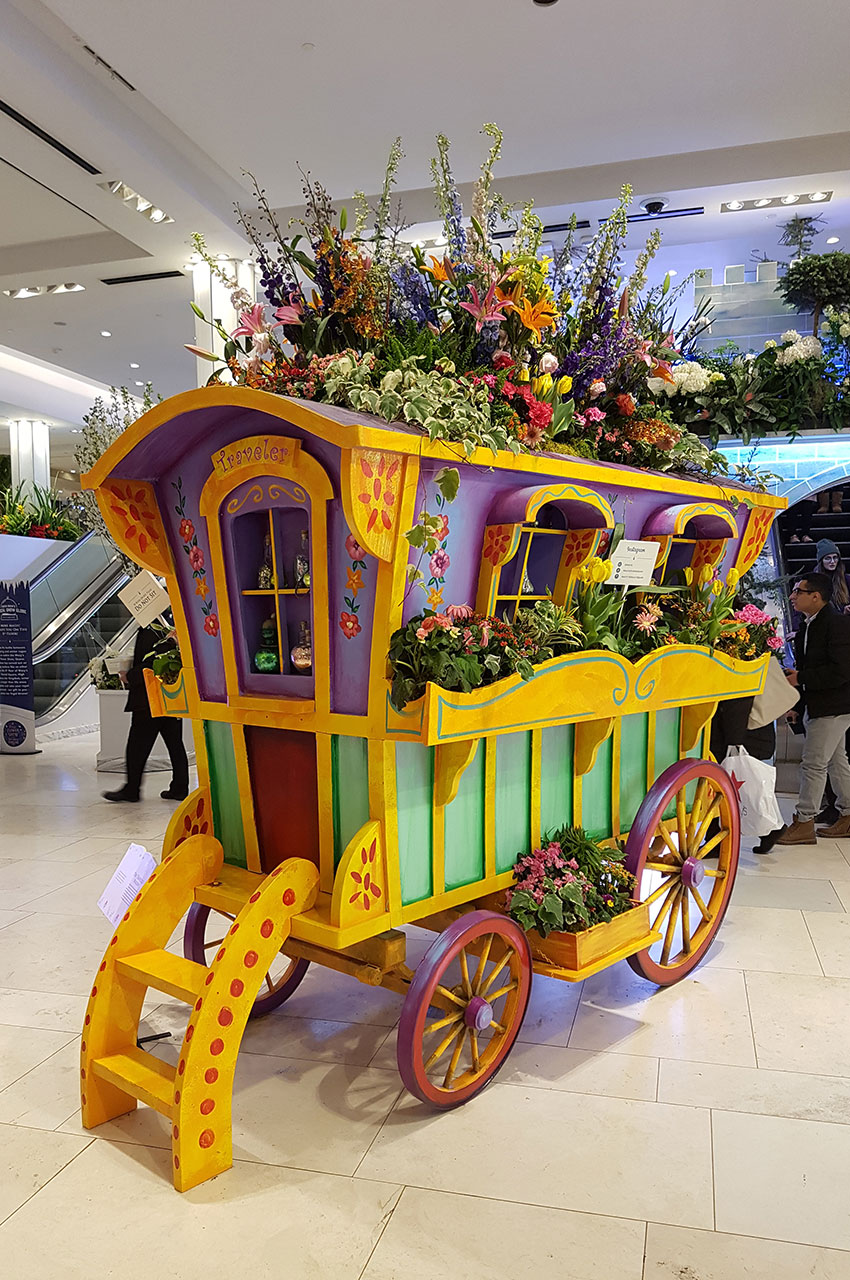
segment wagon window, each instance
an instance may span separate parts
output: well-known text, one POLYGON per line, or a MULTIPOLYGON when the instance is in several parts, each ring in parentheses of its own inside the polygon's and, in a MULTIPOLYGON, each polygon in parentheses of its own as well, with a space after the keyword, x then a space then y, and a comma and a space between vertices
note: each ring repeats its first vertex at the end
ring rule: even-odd
POLYGON ((536 601, 553 599, 557 577, 567 531, 566 520, 562 512, 552 504, 540 508, 534 523, 522 526, 516 551, 502 566, 493 611, 496 616, 510 621, 514 620, 519 609, 536 601))
POLYGON ((720 558, 727 539, 711 539, 700 535, 696 526, 697 522, 692 519, 685 527, 681 535, 672 537, 669 552, 663 569, 662 582, 666 585, 680 585, 682 570, 690 566, 698 573, 705 563, 715 564, 720 558))

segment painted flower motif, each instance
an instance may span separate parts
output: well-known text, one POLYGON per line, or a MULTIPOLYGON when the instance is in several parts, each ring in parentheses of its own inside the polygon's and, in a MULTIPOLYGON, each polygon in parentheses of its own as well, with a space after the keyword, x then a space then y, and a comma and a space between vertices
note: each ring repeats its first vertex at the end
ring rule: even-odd
POLYGON ((356 614, 342 611, 339 620, 339 625, 346 639, 351 639, 360 633, 362 629, 357 618, 356 614))
POLYGON ((444 576, 450 565, 451 561, 447 552, 443 548, 439 548, 431 555, 429 563, 429 567, 432 577, 436 578, 440 578, 444 576))
POLYGON ((364 586, 361 571, 358 567, 356 570, 348 569, 347 573, 346 590, 350 591, 355 596, 364 586))
POLYGON ((442 589, 438 589, 437 587, 432 587, 427 596, 427 602, 430 608, 436 608, 443 603, 443 596, 442 589))
POLYGON ((435 517, 436 522, 434 528, 434 536, 437 542, 442 543, 449 535, 449 520, 447 514, 441 513, 435 517))
POLYGON ((491 526, 487 532, 487 539, 482 556, 495 566, 499 564, 506 552, 510 543, 511 531, 509 527, 501 526, 491 526))
POLYGON ((193 522, 185 518, 181 520, 179 527, 179 532, 181 539, 185 542, 190 542, 193 537, 195 532, 193 522))
POLYGON ((205 599, 209 591, 209 588, 204 578, 200 578, 196 583, 195 589, 195 593, 203 599, 205 599))
POLYGON ((365 480, 364 489, 357 497, 360 502, 371 508, 366 527, 367 533, 371 531, 379 519, 385 530, 391 530, 393 523, 393 509, 396 499, 395 485, 391 484, 400 464, 397 458, 391 461, 385 456, 381 456, 377 466, 373 466, 366 458, 360 458, 360 470, 365 480))
POLYGON ((200 571, 204 566, 204 557, 202 549, 196 545, 189 550, 189 563, 194 571, 200 571))
POLYGON ((368 554, 351 533, 345 538, 345 545, 346 551, 352 561, 362 560, 368 554))
POLYGON ((206 616, 204 623, 204 629, 211 637, 216 637, 219 632, 219 621, 216 613, 211 613, 206 616))
POLYGON ((366 848, 361 849, 361 867, 359 871, 351 871, 350 878, 358 888, 349 898, 349 904, 359 903, 364 910, 369 911, 372 905, 382 897, 382 892, 379 886, 374 882, 374 866, 376 855, 376 840, 373 840, 367 853, 366 848))

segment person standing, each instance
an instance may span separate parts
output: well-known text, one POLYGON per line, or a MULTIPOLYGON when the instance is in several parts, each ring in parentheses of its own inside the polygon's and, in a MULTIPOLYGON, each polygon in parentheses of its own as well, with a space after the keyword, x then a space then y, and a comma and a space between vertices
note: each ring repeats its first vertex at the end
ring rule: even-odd
POLYGON ((188 760, 182 738, 183 720, 176 717, 152 717, 144 681, 143 668, 150 665, 150 655, 162 638, 152 628, 140 627, 136 636, 132 665, 125 676, 129 696, 124 710, 132 715, 126 750, 126 783, 118 790, 103 793, 104 798, 113 802, 139 802, 143 772, 157 737, 161 736, 167 748, 172 768, 172 780, 169 788, 161 793, 161 798, 180 800, 187 797, 189 782, 188 760))
POLYGON ((814 570, 831 578, 832 586, 830 605, 835 612, 840 613, 850 612, 850 581, 837 546, 831 539, 823 538, 817 542, 816 550, 818 559, 814 570))
POLYGON ((829 607, 832 590, 832 581, 825 574, 813 573, 799 580, 791 593, 791 603, 804 618, 794 640, 796 668, 787 674, 791 684, 800 689, 806 713, 806 737, 803 751, 799 797, 793 821, 777 841, 777 845, 816 844, 818 833, 829 837, 850 836, 850 771, 844 737, 850 727, 850 617, 834 613, 829 607), (828 775, 836 794, 839 819, 816 834, 814 821, 821 808, 824 786, 828 775))

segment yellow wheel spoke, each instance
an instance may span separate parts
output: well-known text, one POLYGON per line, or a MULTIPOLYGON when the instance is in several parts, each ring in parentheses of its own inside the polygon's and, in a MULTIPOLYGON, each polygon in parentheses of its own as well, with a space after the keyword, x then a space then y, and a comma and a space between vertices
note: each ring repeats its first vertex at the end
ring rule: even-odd
POLYGON ((644 870, 666 873, 674 872, 679 873, 680 867, 679 863, 674 864, 670 862, 651 862, 647 861, 644 865, 644 870))
POLYGON ((478 993, 486 998, 488 992, 511 959, 512 951, 508 949, 502 959, 489 976, 486 982, 478 993))
POLYGON ((686 807, 686 794, 684 786, 676 794, 676 819, 679 855, 682 859, 687 856, 688 822, 686 807))
POLYGON ((689 908, 688 889, 683 887, 683 892, 680 905, 681 917, 683 951, 688 956, 691 952, 691 938, 689 912, 689 908))
POLYGON ((439 994, 443 997, 463 1009, 466 1007, 466 1001, 447 988, 441 985, 437 985, 434 992, 439 994))
POLYGON ((506 1027, 502 1024, 494 1020, 490 1024, 491 1029, 492 1029, 499 1034, 504 1034, 506 1031, 506 1027))
POLYGON ((712 839, 702 846, 694 856, 698 859, 703 859, 721 842, 730 834, 729 828, 722 828, 712 839))
POLYGON ((458 1065, 465 1041, 467 1028, 464 1026, 461 1031, 458 1040, 447 1069, 443 1082, 443 1088, 448 1089, 454 1077, 458 1065))
POLYGON ((663 819, 659 820, 659 832, 663 841, 667 846, 675 859, 680 863, 683 857, 663 819))
POLYGON ((671 886, 671 881, 679 878, 672 875, 668 875, 659 887, 647 898, 643 900, 643 905, 650 905, 669 890, 671 886))
POLYGON ((670 886, 668 890, 667 895, 652 925, 653 930, 659 931, 661 925, 663 920, 671 906, 676 893, 681 887, 681 880, 677 876, 674 881, 670 886))
POLYGON ((459 1011, 456 1013, 451 1013, 440 1019, 434 1021, 426 1025, 423 1030, 423 1035, 427 1035, 445 1027, 459 1022, 463 1017, 463 1013, 459 1011))
POLYGON ((465 948, 461 948, 459 956, 462 979, 463 990, 468 999, 473 995, 469 974, 468 963, 465 948))
POLYGON ((487 998, 490 1003, 509 992, 517 989, 518 985, 518 981, 514 980, 508 984, 500 988, 496 991, 488 994, 487 998))
POLYGON ((708 778, 704 777, 700 779, 696 792, 688 825, 687 852, 690 853, 692 849, 692 842, 699 823, 699 818, 705 793, 708 786, 708 778))
POLYGON ((706 878, 717 879, 722 879, 726 878, 726 870, 719 868, 709 868, 707 867, 704 869, 706 878))
POLYGON ((691 893, 702 915, 705 922, 710 922, 711 918, 709 911, 697 888, 692 888, 691 893))
POLYGON ((683 887, 679 884, 672 900, 672 908, 665 935, 660 962, 663 967, 668 963, 677 920, 682 899, 683 887))
POLYGON ((493 939, 493 935, 489 934, 482 949, 478 962, 472 985, 473 994, 478 994, 484 977, 485 968, 490 951, 493 939))
POLYGON ((696 851, 699 847, 704 835, 712 820, 718 813, 720 807, 722 796, 718 794, 706 812, 701 818, 699 826, 692 842, 692 849, 696 851))
POLYGON ((462 1023, 460 1028, 453 1026, 449 1033, 440 1043, 425 1063, 424 1068, 426 1072, 431 1068, 446 1051, 455 1039, 459 1037, 462 1039, 465 1031, 465 1027, 462 1023))
POLYGON ((478 1040, 478 1033, 474 1028, 470 1028, 470 1040, 473 1069, 477 1074, 481 1068, 478 1040))

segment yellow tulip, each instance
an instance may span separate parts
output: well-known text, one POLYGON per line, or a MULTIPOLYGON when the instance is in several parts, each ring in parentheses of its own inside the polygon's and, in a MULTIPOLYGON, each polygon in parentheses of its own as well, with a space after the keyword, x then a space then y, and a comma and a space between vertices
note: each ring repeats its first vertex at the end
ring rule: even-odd
POLYGON ((690 567, 686 567, 683 572, 684 574, 685 583, 689 586, 693 584, 693 571, 690 567))
POLYGON ((533 379, 532 384, 532 389, 535 396, 539 398, 544 397, 550 393, 554 384, 551 374, 546 373, 533 379))
POLYGON ((713 575, 713 571, 711 567, 706 565, 700 570, 699 579, 699 586, 706 586, 712 579, 713 575))
POLYGON ((735 568, 731 568, 727 575, 727 585, 733 590, 738 586, 740 579, 740 573, 735 568))
POLYGON ((598 558, 594 558, 593 565, 593 573, 594 581, 601 583, 607 581, 610 575, 611 569, 610 562, 598 558))
POLYGON ((711 585, 711 595, 717 596, 721 593, 723 588, 722 583, 718 580, 714 580, 711 585))
POLYGON ((572 377, 565 375, 559 379, 557 386, 558 393, 562 395, 568 393, 571 389, 573 381, 572 377))
POLYGON ((526 383, 530 381, 530 377, 528 369, 523 365, 514 376, 512 380, 516 383, 526 383))

